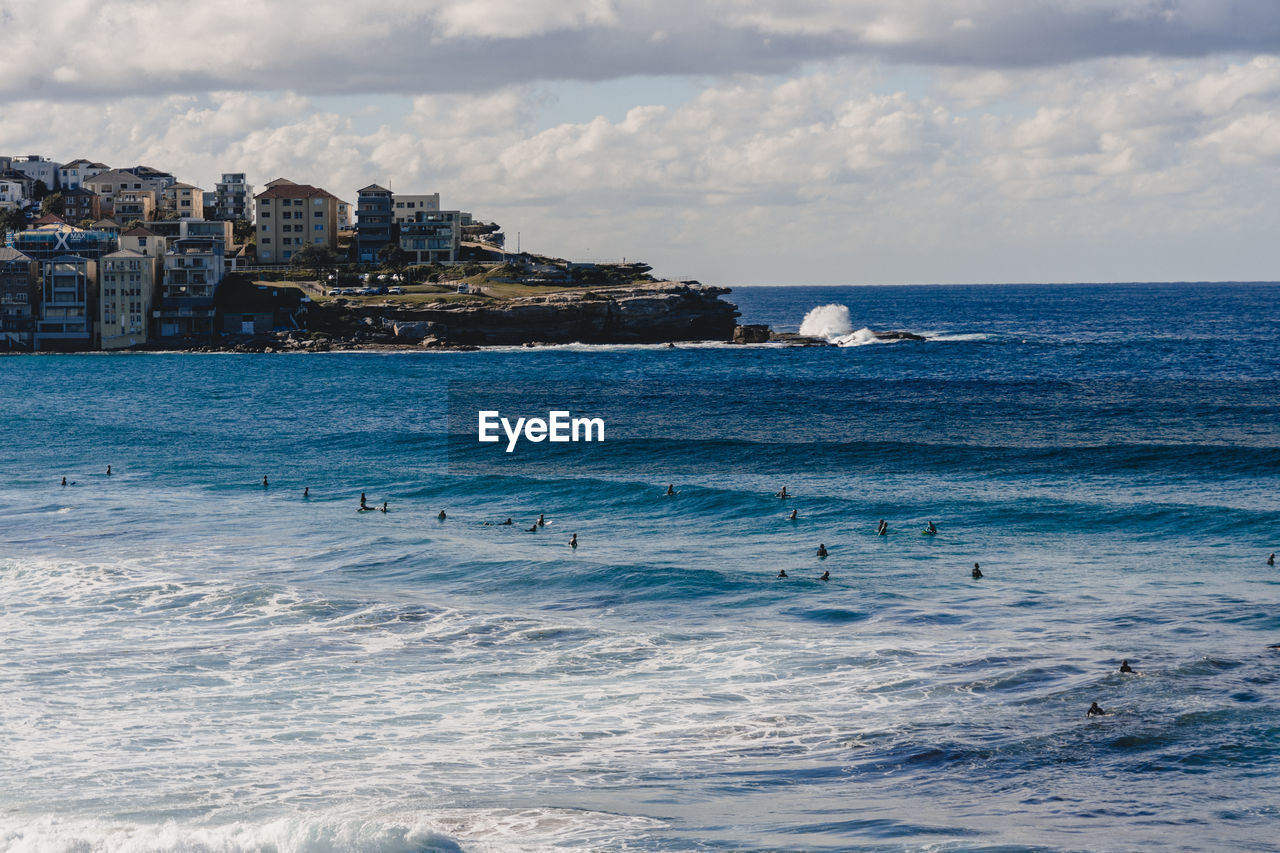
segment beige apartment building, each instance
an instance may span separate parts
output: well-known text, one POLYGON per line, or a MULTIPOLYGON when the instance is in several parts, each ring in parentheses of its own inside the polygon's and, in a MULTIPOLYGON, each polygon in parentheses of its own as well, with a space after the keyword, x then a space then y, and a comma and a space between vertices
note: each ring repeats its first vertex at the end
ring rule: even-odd
POLYGON ((112 217, 115 222, 121 225, 125 225, 133 221, 150 221, 155 217, 156 209, 156 193, 151 190, 125 190, 116 194, 114 201, 114 212, 112 217))
POLYGON ((121 349, 146 343, 148 325, 162 261, 159 257, 148 257, 128 248, 102 256, 99 265, 99 323, 100 345, 103 350, 121 349))
POLYGON ((322 245, 337 250, 338 212, 339 199, 323 189, 282 179, 278 179, 269 183, 264 191, 256 196, 257 258, 263 264, 287 264, 294 254, 307 245, 322 245))
POLYGON ((111 169, 94 175, 81 181, 81 186, 98 194, 103 216, 113 215, 115 199, 121 193, 131 191, 150 191, 153 195, 152 205, 155 206, 155 200, 164 188, 165 183, 162 179, 142 178, 120 169, 111 169))
POLYGON ((205 190, 187 183, 178 182, 162 189, 160 197, 160 210, 175 213, 182 218, 204 219, 204 204, 205 190))

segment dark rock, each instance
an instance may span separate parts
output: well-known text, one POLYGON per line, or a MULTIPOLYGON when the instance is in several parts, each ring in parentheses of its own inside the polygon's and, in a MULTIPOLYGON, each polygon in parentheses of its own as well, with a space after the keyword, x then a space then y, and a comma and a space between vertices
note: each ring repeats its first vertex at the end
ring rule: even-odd
POLYGON ((734 343, 745 344, 765 343, 771 339, 771 329, 766 325, 760 324, 738 325, 734 330, 732 339, 734 343))

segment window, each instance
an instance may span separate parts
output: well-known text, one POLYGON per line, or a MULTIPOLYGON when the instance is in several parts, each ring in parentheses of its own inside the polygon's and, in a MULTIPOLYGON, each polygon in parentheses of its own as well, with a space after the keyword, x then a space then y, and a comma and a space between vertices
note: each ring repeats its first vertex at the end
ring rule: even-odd
POLYGON ((321 224, 315 224, 314 226, 314 230, 319 232, 324 230, 324 226, 321 224))
POLYGON ((323 216, 323 212, 321 211, 315 211, 313 215, 315 219, 316 218, 322 218, 323 216))
POLYGON ((265 245, 269 245, 272 241, 270 237, 265 237, 260 241, 265 245))
POLYGON ((264 209, 260 213, 261 218, 270 218, 271 214, 270 210, 264 209))

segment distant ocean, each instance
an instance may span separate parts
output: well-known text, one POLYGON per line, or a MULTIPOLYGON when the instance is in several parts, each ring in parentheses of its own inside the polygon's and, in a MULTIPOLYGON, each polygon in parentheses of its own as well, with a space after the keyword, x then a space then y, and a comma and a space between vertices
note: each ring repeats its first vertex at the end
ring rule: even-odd
POLYGON ((1280 650, 1280 569, 1265 564, 1280 545, 1280 285, 1167 285, 735 289, 743 321, 825 333, 844 347, 566 347, 456 352, 282 355, 148 354, 0 358, 0 851, 34 851, 1025 850, 1266 850, 1280 838, 1280 650), (480 403, 525 415, 559 404, 606 419, 606 442, 491 453, 464 434, 480 403), (928 340, 876 344, 865 330, 908 330, 928 340), (357 513, 360 494, 391 511, 357 513))

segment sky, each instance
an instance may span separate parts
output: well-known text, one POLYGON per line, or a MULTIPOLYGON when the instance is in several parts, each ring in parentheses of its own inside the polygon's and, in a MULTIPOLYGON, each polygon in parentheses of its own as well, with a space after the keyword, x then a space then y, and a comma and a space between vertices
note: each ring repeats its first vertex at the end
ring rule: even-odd
POLYGON ((402 193, 440 192, 443 206, 499 223, 522 248, 580 260, 645 260, 660 274, 718 284, 859 284, 1280 279, 1280 4, 1272 0, 678 0, 200 0, 0 0, 0 153, 152 165, 209 190, 223 171, 244 171, 258 187, 277 177, 318 185, 351 202, 360 187, 376 182, 402 193))

